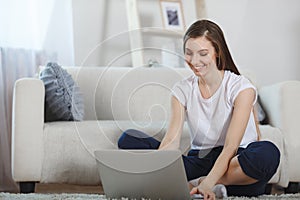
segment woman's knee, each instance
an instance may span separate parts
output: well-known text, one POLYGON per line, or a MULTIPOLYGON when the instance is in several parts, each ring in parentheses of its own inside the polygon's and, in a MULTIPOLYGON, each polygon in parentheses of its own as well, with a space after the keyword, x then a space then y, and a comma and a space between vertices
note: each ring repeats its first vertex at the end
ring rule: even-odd
POLYGON ((230 162, 227 170, 220 180, 218 182, 224 185, 240 185, 251 184, 257 182, 257 180, 249 176, 245 173, 241 167, 239 162, 237 156, 233 157, 230 162))
POLYGON ((278 166, 280 162, 280 158, 281 154, 280 151, 277 146, 273 143, 269 141, 261 141, 265 146, 265 148, 263 152, 269 152, 269 154, 265 155, 266 157, 271 156, 274 158, 270 161, 274 161, 270 164, 276 165, 278 166))
POLYGON ((272 142, 266 141, 261 141, 257 142, 254 142, 248 145, 248 147, 242 152, 240 154, 238 158, 243 171, 251 177, 255 178, 255 179, 267 182, 275 174, 280 162, 280 152, 278 148, 272 142))
POLYGON ((126 130, 123 132, 118 140, 118 148, 122 149, 126 149, 128 147, 128 143, 131 139, 132 141, 133 133, 137 131, 138 130, 133 129, 129 129, 127 130, 126 130))
POLYGON ((133 129, 129 129, 125 131, 124 131, 120 137, 118 141, 118 147, 121 149, 156 149, 159 147, 160 143, 160 142, 141 131, 133 129))
POLYGON ((260 142, 256 142, 253 144, 254 148, 252 149, 255 149, 254 152, 256 151, 255 156, 249 158, 252 158, 252 163, 258 162, 263 169, 267 171, 269 170, 274 172, 275 173, 279 165, 280 161, 280 151, 275 144, 269 141, 258 141, 260 142))

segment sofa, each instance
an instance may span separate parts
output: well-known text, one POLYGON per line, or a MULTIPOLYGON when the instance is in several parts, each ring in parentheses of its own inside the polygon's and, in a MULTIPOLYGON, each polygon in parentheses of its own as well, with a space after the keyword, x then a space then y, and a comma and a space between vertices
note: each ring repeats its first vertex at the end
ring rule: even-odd
MULTIPOLYGON (((44 122, 45 102, 45 88, 43 82, 37 78, 22 78, 16 81, 13 96, 12 145, 12 175, 14 180, 20 184, 20 192, 34 192, 34 183, 64 183, 82 185, 97 185, 101 184, 93 151, 101 149, 117 149, 117 141, 122 132, 130 128, 142 130, 158 139, 162 139, 166 129, 170 112, 169 103, 173 84, 192 73, 190 69, 180 68, 154 67, 150 68, 146 67, 87 67, 64 67, 77 84, 84 99, 84 117, 82 121, 58 121, 44 122)), ((300 141, 293 139, 297 133, 295 130, 299 107, 295 99, 291 98, 297 89, 297 99, 300 99, 299 82, 288 82, 283 84, 278 84, 271 87, 263 87, 259 89, 260 97, 270 119, 270 125, 260 125, 263 140, 273 141, 281 151, 281 158, 279 168, 269 183, 287 187, 290 180, 300 182, 300 172, 296 170, 298 157, 297 151, 300 141), (296 158, 292 162, 290 155, 296 158)), ((189 130, 186 124, 184 126, 180 148, 184 155, 190 147, 189 130)))

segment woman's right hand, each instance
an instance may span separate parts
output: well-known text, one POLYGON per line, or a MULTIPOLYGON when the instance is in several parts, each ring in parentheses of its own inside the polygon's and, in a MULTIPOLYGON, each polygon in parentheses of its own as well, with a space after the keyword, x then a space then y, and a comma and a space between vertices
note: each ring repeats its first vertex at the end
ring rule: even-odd
POLYGON ((197 194, 201 194, 203 195, 203 199, 206 200, 215 200, 215 195, 213 191, 209 188, 207 188, 201 184, 197 186, 191 189, 193 190, 190 191, 190 195, 197 194))

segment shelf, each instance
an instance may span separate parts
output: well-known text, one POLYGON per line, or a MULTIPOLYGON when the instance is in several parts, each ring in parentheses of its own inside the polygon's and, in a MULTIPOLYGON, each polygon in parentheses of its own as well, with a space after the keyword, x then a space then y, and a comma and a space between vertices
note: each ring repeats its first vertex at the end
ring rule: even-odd
POLYGON ((184 33, 182 32, 177 31, 173 30, 170 30, 158 28, 152 28, 148 27, 146 28, 141 28, 141 32, 146 33, 144 34, 149 34, 158 36, 163 37, 175 37, 182 38, 184 33))
POLYGON ((138 67, 143 66, 145 65, 144 56, 143 35, 162 37, 166 38, 167 37, 173 40, 175 40, 182 39, 184 34, 182 31, 178 30, 171 30, 158 27, 141 27, 140 23, 140 19, 138 10, 137 1, 139 0, 126 0, 127 19, 128 25, 129 36, 131 52, 132 63, 133 67, 138 67))

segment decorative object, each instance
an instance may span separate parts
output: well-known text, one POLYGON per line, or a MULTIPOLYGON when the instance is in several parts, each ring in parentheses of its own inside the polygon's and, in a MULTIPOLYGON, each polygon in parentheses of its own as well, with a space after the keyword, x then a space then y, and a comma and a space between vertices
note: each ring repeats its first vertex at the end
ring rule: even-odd
POLYGON ((155 59, 149 59, 148 62, 148 67, 159 67, 160 66, 159 62, 155 59))
POLYGON ((160 0, 161 13, 162 15, 164 28, 166 29, 178 31, 184 31, 185 27, 184 18, 182 9, 182 5, 181 1, 169 0, 160 0))

